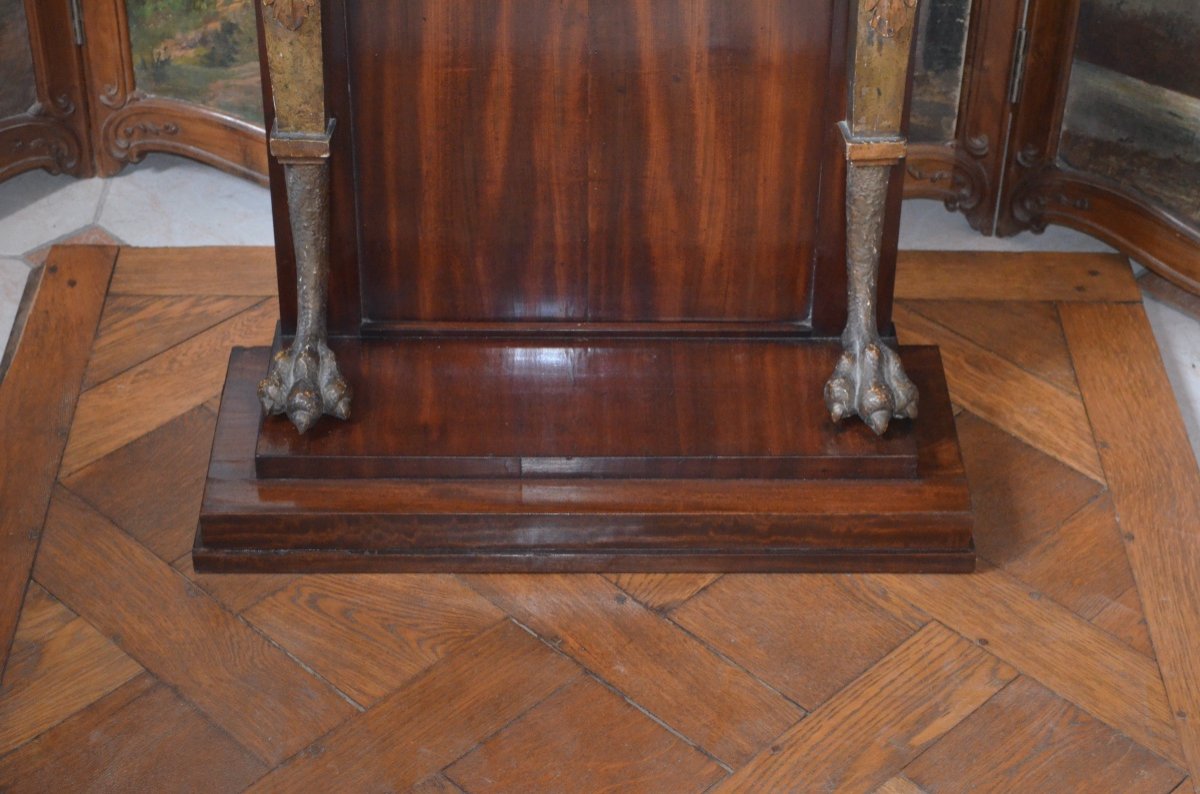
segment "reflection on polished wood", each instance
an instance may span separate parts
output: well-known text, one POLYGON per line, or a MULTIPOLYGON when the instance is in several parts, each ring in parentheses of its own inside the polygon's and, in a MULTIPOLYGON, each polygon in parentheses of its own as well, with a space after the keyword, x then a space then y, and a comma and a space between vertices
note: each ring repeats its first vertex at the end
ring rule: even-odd
POLYGON ((675 340, 530 340, 446 339, 343 342, 334 346, 347 379, 369 386, 356 395, 355 411, 348 422, 324 422, 301 436, 285 421, 271 416, 263 422, 256 454, 257 474, 263 478, 450 477, 533 478, 567 476, 770 478, 917 478, 916 440, 911 424, 900 424, 883 440, 857 425, 838 427, 826 422, 818 384, 804 381, 805 374, 833 367, 832 347, 774 341, 675 340))
MULTIPOLYGON (((932 351, 912 350, 919 381, 934 394, 918 427, 906 422, 877 438, 857 420, 839 428, 822 409, 823 383, 843 358, 835 337, 851 315, 860 365, 845 374, 852 410, 884 433, 873 396, 889 388, 886 418, 916 416, 913 385, 903 378, 890 330, 900 187, 902 119, 916 0, 339 0, 305 9, 278 0, 263 7, 276 116, 273 155, 282 324, 275 350, 311 348, 314 328, 329 332, 329 347, 358 401, 345 423, 291 410, 301 435, 271 416, 261 421, 243 394, 264 351, 238 354, 227 384, 194 562, 198 570, 969 570, 974 566, 969 502, 939 359, 932 351), (304 130, 337 119, 329 140, 328 316, 317 299, 310 210, 324 194, 282 174, 295 166, 278 144, 289 127, 297 129, 297 99, 325 87, 304 130), (876 190, 859 191, 847 218, 848 174, 867 175, 876 190), (854 250, 853 289, 847 290, 847 249, 854 250)), ((280 411, 286 380, 267 380, 269 410, 280 411)), ((298 361, 294 368, 312 375, 316 359, 298 361)))
MULTIPOLYGON (((368 479, 369 465, 355 470, 356 460, 344 462, 354 476, 334 479, 260 479, 255 472, 255 431, 263 422, 250 387, 267 362, 268 349, 235 351, 224 393, 193 559, 198 571, 612 570, 641 571, 718 570, 888 570, 966 571, 974 568, 970 502, 937 352, 929 347, 905 350, 930 406, 927 418, 914 426, 919 478, 857 479, 673 479, 557 477, 470 476, 478 460, 418 461, 416 465, 439 465, 442 478, 368 479)), ((579 443, 624 433, 626 415, 609 415, 597 425, 573 424, 566 429, 579 443)), ((431 421, 425 427, 439 429, 438 411, 456 419, 489 409, 430 404, 427 393, 415 404, 431 421)), ((393 459, 379 465, 404 465, 399 437, 375 442, 391 449, 393 459)), ((488 433, 474 442, 482 449, 505 440, 504 433, 488 433)), ((821 346, 818 356, 827 365, 836 358, 836 346, 821 346)), ((879 443, 865 427, 853 428, 864 444, 879 443)), ((504 421, 507 406, 496 404, 495 421, 504 421)), ((648 440, 664 445, 672 441, 667 434, 648 440)), ((811 373, 816 385, 824 375, 824 367, 811 373)), ((464 445, 471 439, 464 430, 456 439, 464 445)), ((688 433, 702 431, 687 421, 688 433)), ((657 461, 664 468, 682 462, 657 461)), ((650 455, 641 465, 657 464, 650 455)))

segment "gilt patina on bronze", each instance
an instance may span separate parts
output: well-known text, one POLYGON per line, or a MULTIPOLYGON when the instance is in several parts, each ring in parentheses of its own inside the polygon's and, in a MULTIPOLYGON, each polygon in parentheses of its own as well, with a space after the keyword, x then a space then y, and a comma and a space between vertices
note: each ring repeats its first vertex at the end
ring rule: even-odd
POLYGON ((841 124, 848 160, 847 185, 847 237, 848 321, 842 337, 843 353, 825 389, 825 402, 835 423, 856 414, 878 434, 885 433, 892 419, 911 419, 917 416, 919 393, 904 371, 898 354, 881 339, 877 326, 876 311, 885 208, 893 167, 905 157, 906 142, 901 133, 903 106, 917 0, 858 0, 854 66, 850 78, 849 119, 841 124))
POLYGON ((349 415, 351 389, 339 373, 335 357, 327 343, 327 284, 329 268, 329 167, 330 143, 336 124, 325 117, 320 8, 314 0, 263 0, 264 28, 276 116, 270 139, 271 152, 283 166, 296 267, 298 305, 296 334, 292 344, 276 353, 268 375, 257 389, 264 412, 286 415, 302 434, 325 413, 345 420, 349 415))

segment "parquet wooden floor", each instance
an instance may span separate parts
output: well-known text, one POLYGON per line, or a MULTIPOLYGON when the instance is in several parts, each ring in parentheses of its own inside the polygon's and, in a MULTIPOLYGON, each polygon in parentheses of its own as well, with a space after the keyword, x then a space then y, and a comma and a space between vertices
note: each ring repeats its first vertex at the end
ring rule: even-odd
POLYGON ((0 791, 123 791, 508 792, 566 791, 1159 792, 1188 791, 1200 760, 1200 480, 1127 264, 1117 256, 907 254, 901 268, 897 319, 902 341, 942 345, 976 506, 981 570, 971 576, 695 575, 196 576, 188 560, 229 347, 270 343, 276 313, 271 252, 257 249, 149 250, 79 247, 52 252, 21 349, 0 392, 5 437, 0 528, 0 648, 20 613, 0 692, 0 791))

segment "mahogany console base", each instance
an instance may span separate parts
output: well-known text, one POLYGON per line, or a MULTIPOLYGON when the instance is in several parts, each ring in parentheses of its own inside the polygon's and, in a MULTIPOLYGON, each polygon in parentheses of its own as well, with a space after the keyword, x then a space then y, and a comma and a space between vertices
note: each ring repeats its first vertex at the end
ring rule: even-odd
MULTIPOLYGON (((420 390, 452 388, 447 379, 370 365, 373 397, 355 403, 369 411, 392 412, 391 425, 372 425, 360 415, 368 434, 326 418, 302 444, 283 443, 276 418, 262 419, 254 387, 267 370, 268 348, 236 349, 231 357, 193 555, 198 572, 556 571, 967 572, 974 569, 971 505, 941 363, 935 348, 905 348, 901 355, 921 394, 921 417, 876 442, 863 424, 770 431, 761 418, 784 409, 809 412, 810 398, 820 404, 821 387, 839 353, 836 343, 758 340, 714 353, 710 342, 643 338, 611 344, 610 363, 642 358, 672 362, 675 383, 694 383, 687 369, 700 361, 731 368, 698 381, 715 391, 678 400, 655 379, 576 363, 567 385, 504 404, 504 368, 457 372, 455 383, 479 383, 477 400, 430 392, 403 417, 415 377, 420 390), (484 409, 493 412, 497 428, 546 420, 520 437, 499 431, 493 456, 486 440, 446 429, 476 422, 484 409), (551 400, 560 393, 583 419, 568 434, 550 402, 531 412, 529 400, 551 400), (784 389, 768 388, 762 374, 797 356, 806 362, 784 389), (634 448, 621 428, 641 420, 649 432, 643 459, 618 454, 634 448), (622 393, 623 385, 661 393, 649 419, 629 415, 641 397, 622 393), (580 455, 565 454, 561 444, 576 444, 580 455), (626 407, 601 411, 588 401, 626 407), (533 446, 524 455, 518 441, 525 436, 533 446)), ((418 361, 434 346, 462 367, 496 360, 496 343, 484 354, 434 340, 378 343, 367 340, 337 351, 344 373, 368 367, 374 343, 394 346, 387 360, 418 361)), ((597 347, 544 343, 546 350, 586 350, 591 356, 597 347)))

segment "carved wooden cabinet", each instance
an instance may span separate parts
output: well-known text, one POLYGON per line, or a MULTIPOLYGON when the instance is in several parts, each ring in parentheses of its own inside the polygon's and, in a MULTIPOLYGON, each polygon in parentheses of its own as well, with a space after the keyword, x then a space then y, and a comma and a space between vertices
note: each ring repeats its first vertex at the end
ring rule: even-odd
POLYGON ((224 395, 194 557, 198 570, 971 570, 974 562, 969 498, 938 354, 932 348, 895 349, 890 313, 905 141, 902 124, 917 0, 327 0, 262 0, 262 28, 272 106, 268 115, 282 313, 276 348, 234 352, 224 395))
POLYGON ((1103 239, 1184 288, 1200 293, 1200 61, 1194 52, 1200 35, 1200 4, 1185 0, 943 0, 929 5, 930 18, 918 56, 913 148, 908 159, 906 195, 942 198, 982 233, 1008 235, 1053 224, 1070 226, 1103 239))
POLYGON ((266 181, 266 159, 254 0, 0 0, 0 65, 5 79, 0 87, 0 180, 35 167, 82 177, 111 175, 154 150, 187 156, 256 181, 266 181))

